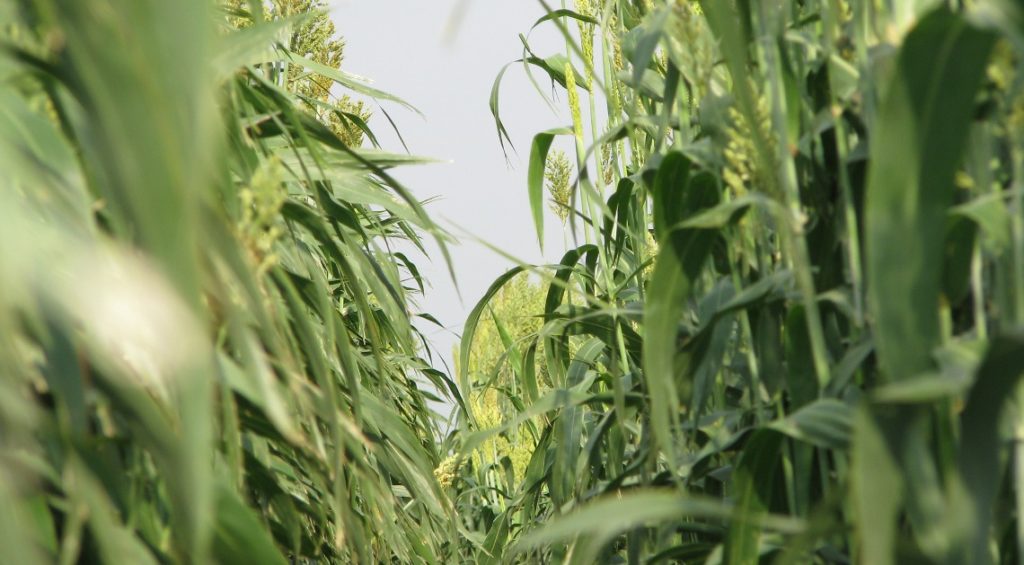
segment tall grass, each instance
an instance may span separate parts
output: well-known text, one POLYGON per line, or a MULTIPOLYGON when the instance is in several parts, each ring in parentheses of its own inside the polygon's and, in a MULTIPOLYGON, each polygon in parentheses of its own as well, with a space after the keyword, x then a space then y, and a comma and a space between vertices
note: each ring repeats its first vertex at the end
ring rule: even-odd
MULTIPOLYGON (((498 278, 472 311, 460 346, 458 384, 430 366, 408 300, 424 287, 415 266, 391 242, 448 238, 390 169, 421 160, 377 148, 362 110, 330 94, 342 90, 393 103, 406 103, 289 48, 308 14, 285 16, 259 1, 19 0, 0 4, 0 493, 0 547, 10 563, 616 562, 749 563, 1016 563, 1024 550, 1020 375, 1024 372, 1024 162, 1021 52, 1024 11, 1000 0, 914 1, 774 0, 769 2, 580 0, 559 7, 542 0, 537 24, 564 34, 565 53, 536 53, 525 33, 522 66, 552 82, 568 119, 533 138, 526 191, 540 237, 548 188, 571 242, 558 265, 519 266, 498 278), (460 424, 441 443, 427 385, 449 394, 460 424), (527 270, 544 280, 543 297, 521 278, 527 270), (555 154, 561 136, 574 155, 555 154)), ((490 101, 501 143, 510 143, 499 100, 501 70, 490 101)))
POLYGON ((388 242, 429 234, 444 245, 445 236, 389 170, 418 159, 346 144, 326 123, 365 130, 360 116, 300 88, 308 72, 366 96, 395 100, 354 77, 288 51, 289 33, 309 15, 271 19, 260 1, 225 9, 204 0, 24 0, 0 5, 4 30, 0 77, 0 371, 0 541, 6 562, 23 564, 61 562, 150 563, 438 562, 457 535, 451 506, 435 480, 437 428, 421 384, 431 381, 447 391, 446 376, 430 368, 408 314, 408 295, 419 290, 417 270, 388 242))
MULTIPOLYGON (((544 173, 554 138, 565 135, 576 148, 570 228, 575 244, 557 265, 530 267, 548 280, 542 329, 507 350, 515 387, 484 378, 498 371, 460 374, 465 389, 499 386, 511 414, 501 427, 486 425, 469 410, 454 440, 464 457, 456 501, 480 562, 1017 563, 1024 549, 1019 378, 1024 370, 1021 177, 1021 11, 1002 2, 868 2, 829 0, 757 2, 576 1, 571 7, 540 2, 548 13, 537 25, 556 27, 566 38, 566 53, 535 54, 524 35, 523 67, 550 79, 572 123, 536 135, 532 144, 528 192, 538 233, 543 229, 544 173), (521 481, 502 471, 501 456, 480 465, 478 447, 496 434, 520 438, 523 424, 532 430, 532 458, 521 481), (552 380, 534 399, 539 365, 552 380)), ((474 328, 514 271, 498 279, 467 321, 462 360, 474 351, 474 328)), ((502 143, 509 141, 499 102, 501 71, 491 101, 502 143)))

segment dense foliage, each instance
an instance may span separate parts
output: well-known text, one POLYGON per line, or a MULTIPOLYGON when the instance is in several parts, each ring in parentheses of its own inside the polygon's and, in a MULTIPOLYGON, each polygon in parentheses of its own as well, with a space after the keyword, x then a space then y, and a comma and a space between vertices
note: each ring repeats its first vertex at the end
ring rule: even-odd
MULTIPOLYGON (((482 562, 969 563, 1018 562, 1024 538, 1019 378, 1024 367, 1024 218, 1021 206, 1022 167, 1021 11, 1001 2, 783 0, 767 2, 577 1, 570 8, 550 6, 537 26, 556 26, 566 37, 565 53, 536 54, 525 35, 522 66, 556 84, 572 124, 537 134, 531 147, 528 194, 540 236, 546 187, 559 210, 569 211, 571 246, 558 266, 528 267, 548 280, 541 330, 516 346, 525 362, 515 365, 520 394, 508 403, 523 408, 495 429, 469 409, 458 439, 466 455, 490 438, 529 425, 534 452, 521 481, 466 456, 457 504, 482 562), (566 196, 566 160, 551 148, 562 135, 576 147, 570 196, 566 196), (550 375, 551 390, 537 383, 540 366, 550 375)), ((474 329, 495 294, 487 294, 469 319, 460 354, 473 357, 474 329)), ((490 100, 500 138, 511 143, 500 115, 500 80, 490 100)), ((462 389, 486 388, 490 381, 465 372, 462 389)))
POLYGON ((367 95, 387 98, 337 68, 341 45, 323 41, 324 16, 304 12, 311 2, 277 2, 266 12, 258 1, 217 10, 207 0, 42 0, 0 4, 5 31, 0 72, 0 345, 0 507, 0 560, 11 563, 86 562, 125 563, 196 562, 246 563, 436 561, 455 534, 451 506, 435 480, 437 424, 420 388, 432 379, 442 389, 446 377, 421 360, 422 342, 410 323, 407 297, 418 272, 388 241, 401 239, 419 246, 419 233, 445 238, 388 169, 417 159, 356 146, 365 125, 356 107, 328 96, 326 79, 367 95))
MULTIPOLYGON (((405 104, 339 69, 343 47, 317 0, 21 0, 0 3, 0 507, 0 559, 14 563, 448 563, 1017 563, 1024 551, 1024 411, 1018 380, 1024 370, 1024 7, 1009 0, 578 0, 570 7, 541 1, 537 24, 565 35, 564 53, 536 53, 525 33, 522 68, 552 83, 571 122, 534 135, 526 191, 541 242, 547 205, 564 221, 566 249, 558 265, 516 267, 498 278, 470 314, 458 353, 456 382, 432 367, 409 298, 424 287, 405 250, 429 236, 444 250, 448 238, 389 169, 420 160, 378 149, 364 106, 339 92, 405 104), (447 395, 457 424, 445 432, 427 400, 447 395)), ((500 103, 502 69, 490 99, 501 145, 511 145, 500 103)))

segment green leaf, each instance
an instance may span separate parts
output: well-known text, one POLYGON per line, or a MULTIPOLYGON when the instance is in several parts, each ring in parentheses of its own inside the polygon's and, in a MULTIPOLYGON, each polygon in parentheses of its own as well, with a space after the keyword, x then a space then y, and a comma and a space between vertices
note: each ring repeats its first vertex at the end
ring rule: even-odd
MULTIPOLYGON (((645 16, 644 21, 638 26, 631 30, 623 42, 623 49, 630 58, 633 67, 632 84, 640 85, 660 41, 671 12, 667 7, 653 11, 645 16)), ((654 90, 660 94, 659 90, 654 90)))
POLYGON ((222 563, 251 563, 255 565, 285 565, 289 562, 278 550, 273 540, 256 514, 229 490, 223 487, 218 490, 215 528, 212 551, 216 560, 222 563))
POLYGON ((686 496, 667 490, 645 489, 607 496, 591 502, 563 516, 554 519, 521 539, 515 548, 518 552, 559 542, 569 541, 578 536, 585 535, 593 537, 592 543, 599 546, 617 534, 642 525, 686 518, 728 519, 731 508, 716 500, 686 496))
POLYGON ((529 200, 540 247, 543 251, 543 217, 544 213, 543 200, 545 171, 548 151, 556 135, 572 135, 572 130, 568 128, 556 128, 538 134, 534 137, 530 155, 528 175, 527 174, 529 200))
POLYGON ((971 219, 981 230, 994 251, 1001 252, 1009 245, 1011 237, 1011 218, 1004 199, 1005 195, 997 192, 979 197, 950 209, 950 215, 971 219))
POLYGON ((595 25, 597 25, 601 22, 591 17, 580 14, 572 10, 563 8, 564 9, 557 9, 549 12, 537 20, 530 28, 531 31, 543 23, 549 21, 560 18, 569 18, 595 25))
POLYGON ((551 390, 512 419, 508 420, 501 425, 491 429, 478 431, 466 434, 462 438, 461 453, 469 454, 488 439, 496 435, 516 428, 535 417, 582 404, 589 400, 593 396, 576 388, 571 390, 561 389, 551 390))
POLYGON ((1017 334, 995 338, 978 371, 977 380, 970 393, 962 417, 962 436, 958 467, 968 499, 960 499, 963 505, 954 510, 959 522, 968 525, 970 533, 966 543, 954 545, 955 559, 964 563, 991 563, 990 549, 995 542, 991 537, 991 526, 995 518, 994 508, 1000 489, 1000 450, 1008 438, 1002 437, 999 427, 1001 417, 1024 375, 1024 336, 1017 334))
MULTIPOLYGON (((658 253, 644 310, 644 330, 643 369, 651 400, 651 421, 658 444, 674 464, 674 431, 681 405, 689 404, 691 393, 691 383, 687 381, 679 382, 675 368, 675 359, 678 348, 678 326, 684 306, 711 252, 711 248, 717 234, 714 228, 686 228, 675 229, 667 234, 658 253)), ((676 190, 683 190, 680 197, 669 199, 665 190, 655 193, 655 217, 689 217, 716 205, 718 197, 716 181, 705 174, 700 174, 687 181, 683 179, 675 180, 676 190)), ((728 221, 738 215, 731 213, 724 218, 728 221)), ((655 182, 661 187, 668 184, 655 182)))
POLYGON ((924 373, 904 380, 879 386, 873 391, 872 398, 878 402, 896 404, 915 404, 933 402, 953 397, 966 391, 970 385, 970 381, 956 376, 934 373, 924 373))
POLYGON ((297 14, 292 16, 249 26, 221 38, 221 44, 212 63, 218 77, 224 79, 246 66, 267 62, 275 59, 275 44, 286 38, 296 27, 309 20, 309 14, 297 14))
POLYGON ((506 141, 511 149, 516 150, 500 117, 499 103, 500 89, 501 81, 505 73, 511 65, 522 61, 518 60, 504 65, 495 78, 491 90, 489 100, 489 108, 494 119, 498 134, 499 141, 504 151, 506 141))
POLYGON ((465 323, 462 337, 460 342, 459 371, 459 384, 463 398, 467 398, 468 393, 472 390, 469 372, 469 363, 473 339, 475 335, 477 326, 484 311, 490 301, 494 296, 507 282, 527 268, 520 266, 509 270, 496 279, 488 289, 470 313, 465 323))
MULTIPOLYGON (((568 289, 568 282, 577 267, 578 263, 586 257, 596 255, 598 251, 597 246, 587 244, 567 251, 556 268, 555 276, 551 281, 545 298, 544 317, 546 323, 558 318, 558 310, 568 289)), ((567 362, 566 358, 568 354, 568 342, 566 336, 551 336, 546 339, 545 356, 548 363, 548 370, 560 378, 567 362)))
POLYGON ((795 439, 826 449, 846 449, 850 444, 853 432, 854 411, 845 403, 832 399, 819 399, 805 406, 783 419, 773 422, 769 427, 795 439))
POLYGON ((537 67, 543 70, 549 77, 554 82, 565 88, 567 87, 566 73, 565 69, 568 64, 576 80, 577 87, 586 90, 588 84, 583 75, 571 63, 570 59, 560 53, 544 58, 532 55, 522 60, 529 64, 537 67))
POLYGON ((775 430, 758 430, 748 441, 741 454, 732 478, 735 492, 736 506, 734 513, 735 520, 730 529, 725 544, 725 561, 730 564, 740 565, 757 562, 759 554, 759 530, 756 519, 768 512, 780 459, 779 454, 784 437, 775 430))
POLYGON ((895 564, 895 547, 898 534, 897 519, 903 498, 904 484, 902 475, 885 440, 885 434, 893 428, 882 428, 876 421, 874 411, 868 406, 863 406, 857 413, 854 426, 854 434, 851 458, 851 498, 855 519, 856 537, 862 562, 880 565, 895 564))
POLYGON ((653 210, 653 219, 655 236, 659 241, 666 236, 670 229, 685 218, 686 211, 683 207, 683 198, 690 175, 691 162, 682 152, 673 151, 666 155, 659 164, 653 185, 652 192, 655 203, 653 210))
POLYGON ((326 77, 351 90, 377 99, 395 102, 412 111, 422 115, 420 111, 404 100, 386 92, 372 87, 362 78, 347 72, 321 64, 292 51, 285 49, 286 56, 289 61, 304 67, 318 74, 326 77))
POLYGON ((816 399, 819 394, 818 382, 814 370, 810 340, 807 329, 805 309, 801 306, 797 305, 790 309, 785 322, 785 348, 787 368, 787 384, 793 408, 800 408, 816 399))
POLYGON ((952 201, 953 177, 962 156, 973 111, 973 104, 995 37, 990 33, 977 29, 962 18, 942 8, 922 18, 907 37, 900 52, 897 67, 873 125, 870 168, 865 205, 867 267, 869 304, 875 323, 875 341, 881 366, 886 379, 901 380, 932 369, 931 351, 941 342, 938 308, 941 279, 945 218, 952 201))

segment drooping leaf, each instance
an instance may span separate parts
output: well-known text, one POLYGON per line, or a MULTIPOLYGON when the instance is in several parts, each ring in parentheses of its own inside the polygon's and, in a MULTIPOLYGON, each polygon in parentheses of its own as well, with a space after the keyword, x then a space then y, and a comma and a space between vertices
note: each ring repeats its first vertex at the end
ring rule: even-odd
POLYGON ((571 129, 563 128, 558 128, 539 133, 535 136, 532 143, 527 180, 530 205, 540 247, 543 249, 543 219, 544 209, 543 204, 544 182, 548 151, 556 135, 571 135, 571 129))

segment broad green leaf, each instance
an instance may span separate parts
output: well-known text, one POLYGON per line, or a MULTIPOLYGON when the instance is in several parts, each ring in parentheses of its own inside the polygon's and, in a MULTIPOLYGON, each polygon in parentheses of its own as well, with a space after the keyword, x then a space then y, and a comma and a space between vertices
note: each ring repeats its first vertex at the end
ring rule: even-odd
POLYGON ((275 543, 255 513, 232 493, 223 487, 218 491, 215 527, 213 538, 212 553, 215 559, 222 563, 235 562, 244 562, 259 565, 283 565, 288 562, 275 546, 275 543))
POLYGON ((884 565, 895 563, 895 549, 898 536, 898 518, 903 498, 904 483, 901 471, 894 460, 883 435, 890 430, 882 427, 875 421, 875 415, 869 407, 863 405, 856 413, 851 460, 851 497, 856 528, 856 537, 860 558, 865 563, 884 565))
POLYGON ((801 408, 783 419, 773 422, 769 427, 791 437, 825 449, 846 449, 850 444, 853 431, 854 411, 845 403, 832 399, 819 399, 801 408))
MULTIPOLYGON (((1017 334, 998 338, 993 342, 978 371, 977 380, 969 394, 962 418, 962 442, 958 460, 958 467, 967 498, 953 498, 963 505, 951 509, 959 518, 954 521, 970 528, 966 543, 954 546, 954 560, 981 564, 992 562, 990 549, 995 540, 991 537, 991 526, 994 520, 994 508, 1000 488, 1000 445, 1002 441, 999 423, 1005 408, 1024 375, 1024 337, 1017 334)), ((954 530, 951 534, 955 536, 961 532, 954 530)))
POLYGON ((967 218, 974 222, 979 227, 994 251, 1001 251, 1009 245, 1011 231, 1009 214, 1003 195, 999 193, 993 193, 975 199, 971 201, 951 208, 950 214, 956 216, 967 218))
POLYGON ((768 513, 780 458, 779 452, 783 444, 783 436, 773 430, 766 429, 755 432, 747 442, 740 456, 732 477, 736 497, 735 519, 725 542, 725 561, 730 564, 744 564, 757 562, 759 555, 759 529, 756 520, 761 516, 768 513))
POLYGON ((671 152, 663 158, 657 170, 652 189, 655 204, 653 218, 655 236, 660 240, 667 236, 670 229, 685 218, 686 211, 683 206, 685 193, 690 176, 691 161, 680 152, 671 152))
POLYGON ((546 72, 553 83, 557 83, 564 88, 567 88, 566 70, 566 66, 569 66, 576 80, 577 87, 586 90, 588 84, 584 77, 575 67, 565 55, 559 53, 548 57, 543 58, 533 55, 525 58, 521 61, 537 67, 546 72))
POLYGON ((938 307, 942 268, 943 232, 946 214, 952 202, 953 175, 961 159, 968 127, 973 113, 973 103, 994 39, 993 34, 977 29, 961 17, 940 9, 921 19, 906 39, 873 128, 870 168, 865 206, 869 304, 875 323, 875 341, 881 366, 887 379, 902 380, 931 369, 930 353, 940 342, 938 307))
POLYGON ((806 315, 803 306, 795 306, 790 310, 785 323, 785 347, 787 370, 787 385, 789 396, 794 408, 798 409, 810 403, 819 396, 818 382, 815 375, 811 351, 810 339, 807 332, 806 315))
POLYGON ((630 31, 624 42, 623 49, 630 58, 633 68, 632 82, 635 86, 641 84, 644 75, 660 42, 665 26, 669 19, 670 11, 664 8, 655 10, 647 15, 642 23, 630 31))

